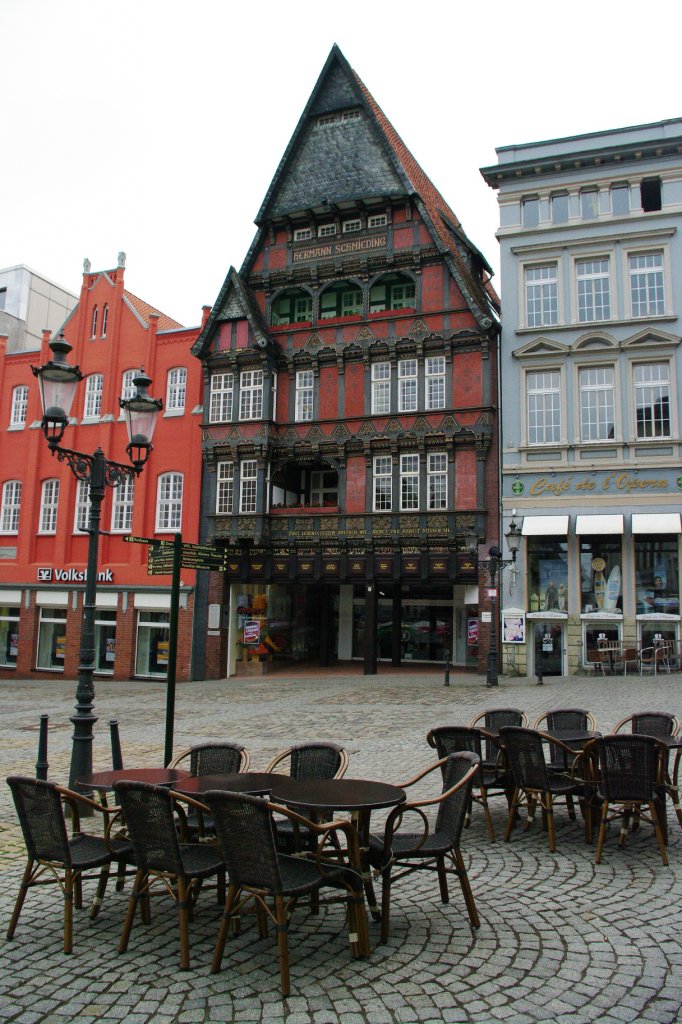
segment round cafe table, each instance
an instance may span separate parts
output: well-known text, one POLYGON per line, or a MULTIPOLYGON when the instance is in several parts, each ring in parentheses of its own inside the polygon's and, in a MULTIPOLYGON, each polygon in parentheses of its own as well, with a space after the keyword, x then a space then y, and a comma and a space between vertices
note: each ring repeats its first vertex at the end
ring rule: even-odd
POLYGON ((173 786, 190 776, 190 773, 184 770, 160 767, 156 768, 133 768, 94 772, 77 779, 76 784, 79 788, 86 791, 95 790, 102 793, 113 790, 115 783, 122 780, 140 782, 155 785, 173 786))
POLYGON ((276 781, 283 777, 274 773, 245 772, 247 773, 216 773, 189 777, 174 785, 173 789, 181 794, 200 801, 205 793, 212 790, 226 790, 239 793, 262 796, 270 794, 276 781))

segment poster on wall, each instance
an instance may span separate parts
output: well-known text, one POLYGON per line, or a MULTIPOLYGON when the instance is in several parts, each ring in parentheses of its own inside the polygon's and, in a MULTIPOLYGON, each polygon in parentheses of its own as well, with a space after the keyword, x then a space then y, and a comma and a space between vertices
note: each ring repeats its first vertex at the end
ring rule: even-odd
POLYGON ((116 642, 115 638, 106 638, 106 647, 105 660, 108 662, 115 662, 115 650, 116 642))
POLYGON ((246 621, 243 628, 243 642, 246 644, 258 644, 260 641, 261 626, 258 620, 246 621))
POLYGON ((156 659, 157 665, 168 665, 169 657, 169 641, 165 640, 159 640, 157 646, 157 652, 156 659))
POLYGON ((66 636, 62 635, 55 638, 54 658, 62 660, 65 658, 66 642, 66 636))
POLYGON ((521 644, 525 643, 526 637, 526 632, 525 613, 511 613, 503 612, 502 619, 502 637, 503 643, 516 644, 521 644))
POLYGON ((467 621, 467 645, 470 647, 477 646, 479 641, 479 620, 476 618, 469 618, 467 621))

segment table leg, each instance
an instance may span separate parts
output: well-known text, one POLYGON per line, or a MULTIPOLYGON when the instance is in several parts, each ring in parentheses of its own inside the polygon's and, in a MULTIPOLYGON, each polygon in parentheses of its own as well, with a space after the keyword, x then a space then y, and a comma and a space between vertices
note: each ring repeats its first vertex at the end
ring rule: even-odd
POLYGON ((369 857, 370 811, 359 810, 352 813, 352 820, 358 833, 360 856, 360 865, 357 866, 362 876, 367 905, 374 921, 381 921, 381 914, 377 902, 372 879, 369 857))

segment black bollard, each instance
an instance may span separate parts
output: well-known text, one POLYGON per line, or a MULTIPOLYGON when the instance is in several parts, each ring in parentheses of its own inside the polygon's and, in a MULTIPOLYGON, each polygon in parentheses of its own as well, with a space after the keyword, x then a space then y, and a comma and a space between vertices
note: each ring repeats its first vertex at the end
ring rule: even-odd
POLYGON ((445 649, 445 671, 444 686, 450 686, 450 664, 449 660, 450 656, 450 651, 447 649, 445 649))
POLYGON ((49 766, 47 760, 48 728, 48 724, 49 716, 45 714, 40 716, 38 752, 36 766, 36 778, 45 781, 47 780, 49 766))
POLYGON ((118 721, 116 718, 109 721, 111 740, 112 764, 113 770, 117 771, 123 769, 123 762, 119 736, 118 721))

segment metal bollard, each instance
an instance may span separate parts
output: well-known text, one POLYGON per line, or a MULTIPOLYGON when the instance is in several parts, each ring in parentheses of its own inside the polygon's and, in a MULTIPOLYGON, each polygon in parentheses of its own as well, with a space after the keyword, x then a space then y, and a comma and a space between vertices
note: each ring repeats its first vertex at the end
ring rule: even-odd
POLYGON ((123 762, 119 736, 118 719, 112 719, 109 721, 111 740, 112 765, 113 770, 117 771, 123 769, 123 762))
POLYGON ((36 778, 45 781, 47 780, 49 766, 47 760, 48 728, 48 724, 49 716, 45 714, 40 716, 38 752, 36 766, 36 778))
POLYGON ((450 656, 450 652, 449 649, 445 649, 445 671, 444 686, 450 686, 450 664, 449 660, 450 656))

